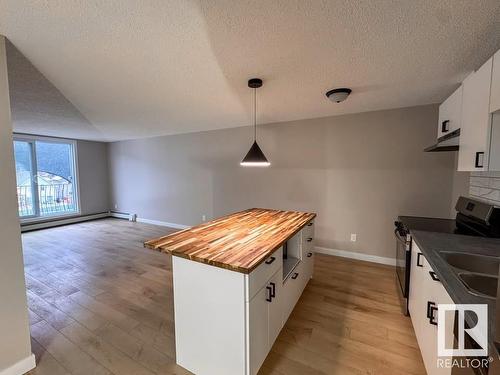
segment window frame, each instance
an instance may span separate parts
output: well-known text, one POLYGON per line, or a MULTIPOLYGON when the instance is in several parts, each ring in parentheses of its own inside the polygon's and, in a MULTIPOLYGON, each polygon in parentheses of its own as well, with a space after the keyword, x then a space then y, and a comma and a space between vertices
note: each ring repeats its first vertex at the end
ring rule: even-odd
POLYGON ((55 137, 43 136, 18 133, 13 133, 13 141, 22 141, 32 143, 31 157, 32 161, 32 169, 34 174, 38 173, 37 164, 37 159, 35 143, 38 141, 50 143, 59 143, 72 145, 72 152, 73 156, 72 167, 75 181, 73 181, 73 189, 75 197, 76 210, 71 212, 42 216, 40 215, 39 198, 37 183, 33 182, 34 188, 36 190, 35 197, 36 206, 34 215, 23 217, 19 217, 19 219, 22 224, 58 220, 64 218, 72 217, 81 215, 80 186, 80 177, 78 167, 78 159, 77 140, 55 137))

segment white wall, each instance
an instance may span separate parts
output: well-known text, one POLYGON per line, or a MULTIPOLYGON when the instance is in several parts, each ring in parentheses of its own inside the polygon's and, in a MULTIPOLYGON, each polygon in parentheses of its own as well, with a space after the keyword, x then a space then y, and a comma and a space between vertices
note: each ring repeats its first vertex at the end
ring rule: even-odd
POLYGON ((455 153, 424 153, 423 149, 434 142, 437 123, 437 106, 423 106, 410 108, 266 125, 258 130, 259 143, 272 163, 270 168, 241 168, 238 163, 251 145, 252 127, 247 127, 112 143, 109 146, 111 205, 121 212, 136 213, 143 218, 189 225, 200 223, 202 214, 210 218, 250 207, 260 207, 312 211, 317 212, 317 237, 319 246, 359 252, 386 257, 394 257, 393 221, 399 214, 450 217, 454 176, 455 153), (358 241, 353 243, 349 241, 351 233, 358 233, 358 241))
POLYGON ((77 155, 80 203, 81 214, 86 215, 100 213, 109 211, 110 207, 109 200, 109 181, 108 158, 107 151, 108 143, 87 141, 77 140, 77 155))
POLYGON ((13 156, 12 127, 11 125, 5 51, 5 38, 0 36, 0 213, 0 237, 1 241, 0 250, 0 374, 5 370, 14 366, 20 366, 10 372, 21 374, 29 370, 34 364, 34 359, 31 354, 29 326, 20 232, 17 210, 15 171, 13 156))

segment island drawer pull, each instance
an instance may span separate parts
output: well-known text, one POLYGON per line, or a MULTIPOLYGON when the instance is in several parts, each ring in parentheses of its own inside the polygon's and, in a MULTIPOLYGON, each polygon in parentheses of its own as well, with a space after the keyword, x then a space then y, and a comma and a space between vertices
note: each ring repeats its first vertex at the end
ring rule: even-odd
POLYGON ((271 298, 275 298, 276 296, 276 288, 275 290, 276 284, 273 282, 270 283, 270 284, 272 288, 271 293, 271 298))
POLYGON ((311 222, 306 225, 308 226, 312 226, 313 224, 313 222, 311 222))
POLYGON ((269 293, 267 297, 266 296, 266 301, 268 302, 272 302, 273 295, 272 294, 272 288, 269 286, 266 287, 266 288, 269 293))
POLYGON ((268 265, 273 263, 276 259, 273 255, 272 257, 271 257, 267 260, 265 261, 266 265, 267 263, 268 265))
POLYGON ((418 254, 417 252, 417 258, 416 265, 419 267, 423 267, 423 264, 420 263, 420 258, 422 255, 423 254, 419 252, 418 254))
POLYGON ((428 301, 427 304, 427 318, 429 319, 429 323, 433 325, 437 325, 437 321, 435 319, 434 312, 438 310, 438 309, 435 302, 428 301))
POLYGON ((312 256, 312 252, 309 252, 307 255, 307 257, 311 257, 312 256))
POLYGON ((307 237, 307 242, 310 242, 314 239, 310 237, 308 239, 307 237))
POLYGON ((439 279, 434 271, 429 271, 429 273, 431 277, 434 281, 440 281, 440 279, 439 279))
POLYGON ((297 278, 299 275, 299 273, 294 273, 291 278, 293 279, 297 279, 297 278))

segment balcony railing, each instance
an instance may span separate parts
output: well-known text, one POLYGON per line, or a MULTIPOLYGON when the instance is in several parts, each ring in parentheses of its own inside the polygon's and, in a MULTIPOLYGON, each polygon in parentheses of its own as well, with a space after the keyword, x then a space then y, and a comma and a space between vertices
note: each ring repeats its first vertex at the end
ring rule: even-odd
POLYGON ((19 215, 21 217, 36 216, 34 215, 47 216, 74 212, 77 210, 72 184, 55 184, 47 185, 39 184, 34 187, 38 189, 38 206, 39 210, 36 210, 35 203, 35 198, 33 195, 31 186, 17 186, 17 192, 19 215))

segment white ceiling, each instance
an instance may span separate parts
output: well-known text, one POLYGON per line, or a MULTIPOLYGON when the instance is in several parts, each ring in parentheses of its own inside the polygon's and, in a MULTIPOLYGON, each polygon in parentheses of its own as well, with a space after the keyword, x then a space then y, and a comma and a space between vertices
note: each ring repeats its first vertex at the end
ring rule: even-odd
MULTIPOLYGON (((479 66, 500 47, 500 4, 499 0, 466 1, 450 0, 342 1, 324 0, 228 1, 212 0, 191 1, 183 0, 102 0, 48 1, 0 0, 0 30, 69 101, 87 122, 66 126, 62 120, 55 130, 61 136, 90 139, 115 140, 199 131, 247 125, 251 123, 252 94, 245 84, 247 79, 256 76, 263 78, 264 86, 258 92, 259 123, 267 123, 441 102, 468 73, 479 66), (340 86, 352 87, 353 93, 346 102, 339 104, 330 103, 324 96, 326 90, 340 86), (95 128, 88 135, 79 125, 95 128)), ((38 132, 44 133, 51 124, 41 118, 38 132)), ((15 125, 17 131, 23 131, 22 121, 15 125)), ((17 86, 29 88, 29 81, 17 86)), ((13 74, 23 80, 23 74, 13 74)))
POLYGON ((15 131, 21 133, 69 137, 79 139, 103 140, 107 138, 97 127, 90 123, 78 109, 19 52, 11 43, 7 42, 6 45, 9 86, 12 120, 15 131))

